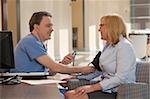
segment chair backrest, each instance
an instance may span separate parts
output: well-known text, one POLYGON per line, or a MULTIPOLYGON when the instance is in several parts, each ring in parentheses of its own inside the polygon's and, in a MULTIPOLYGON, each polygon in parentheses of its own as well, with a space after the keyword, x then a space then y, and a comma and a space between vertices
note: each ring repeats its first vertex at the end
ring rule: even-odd
POLYGON ((150 84, 150 72, 149 74, 150 70, 150 63, 148 62, 137 62, 136 67, 136 82, 146 83, 150 84))

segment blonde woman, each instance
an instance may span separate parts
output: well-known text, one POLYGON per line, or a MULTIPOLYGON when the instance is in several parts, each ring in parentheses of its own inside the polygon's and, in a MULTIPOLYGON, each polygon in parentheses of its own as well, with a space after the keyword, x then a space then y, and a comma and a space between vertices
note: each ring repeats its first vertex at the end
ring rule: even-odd
MULTIPOLYGON (((66 92, 65 95, 66 99, 111 99, 115 99, 116 97, 118 85, 119 87, 121 84, 130 83, 134 83, 135 81, 135 72, 136 66, 135 68, 136 63, 136 59, 133 47, 132 46, 132 45, 128 39, 126 28, 125 24, 122 18, 118 15, 107 15, 105 16, 104 16, 100 19, 99 30, 98 30, 101 34, 101 39, 106 41, 106 45, 103 50, 99 59, 99 65, 102 71, 98 77, 102 77, 101 81, 95 84, 90 85, 82 86, 70 91, 66 92)), ((79 77, 78 77, 76 78, 81 78, 79 77)))

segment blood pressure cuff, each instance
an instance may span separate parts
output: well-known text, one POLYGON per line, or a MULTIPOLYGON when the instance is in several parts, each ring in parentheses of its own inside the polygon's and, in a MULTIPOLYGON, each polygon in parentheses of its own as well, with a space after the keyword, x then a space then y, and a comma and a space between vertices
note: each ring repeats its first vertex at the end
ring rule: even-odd
POLYGON ((92 62, 91 62, 98 71, 102 71, 99 65, 99 58, 101 54, 101 51, 99 51, 97 55, 95 57, 92 62))

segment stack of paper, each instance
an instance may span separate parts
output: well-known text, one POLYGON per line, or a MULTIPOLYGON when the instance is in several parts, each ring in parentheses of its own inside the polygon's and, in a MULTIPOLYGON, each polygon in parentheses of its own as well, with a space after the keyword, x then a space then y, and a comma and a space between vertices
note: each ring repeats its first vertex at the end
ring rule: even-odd
POLYGON ((66 81, 54 80, 47 79, 45 80, 21 80, 21 82, 26 83, 32 85, 37 85, 46 84, 59 83, 66 83, 66 81))

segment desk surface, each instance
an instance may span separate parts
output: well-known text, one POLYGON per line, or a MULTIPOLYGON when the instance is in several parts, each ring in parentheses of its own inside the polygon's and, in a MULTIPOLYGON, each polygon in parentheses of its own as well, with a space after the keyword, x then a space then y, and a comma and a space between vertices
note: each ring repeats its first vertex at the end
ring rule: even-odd
POLYGON ((56 84, 39 85, 37 85, 33 86, 35 85, 22 84, 24 83, 16 85, 0 85, 0 99, 60 99, 60 96, 59 91, 56 84))

